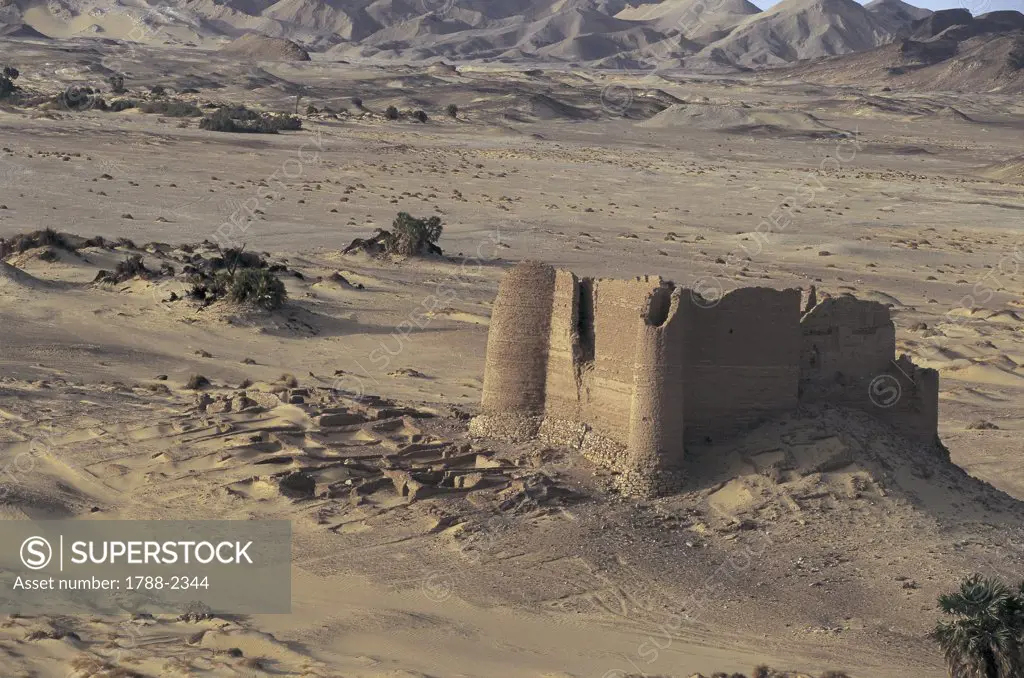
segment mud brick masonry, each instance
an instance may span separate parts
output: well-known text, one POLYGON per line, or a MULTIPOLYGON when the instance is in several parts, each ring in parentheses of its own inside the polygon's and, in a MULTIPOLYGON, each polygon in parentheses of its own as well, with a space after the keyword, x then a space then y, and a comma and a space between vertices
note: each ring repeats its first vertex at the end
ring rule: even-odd
POLYGON ((473 434, 519 441, 538 437, 549 445, 575 449, 591 460, 618 472, 619 487, 628 494, 650 496, 674 492, 682 485, 684 450, 686 443, 718 441, 806 403, 828 403, 867 411, 910 440, 932 445, 937 439, 938 373, 917 367, 905 355, 895 360, 895 330, 887 306, 842 295, 817 302, 812 292, 804 303, 799 289, 739 288, 713 301, 655 276, 624 280, 582 278, 540 263, 523 262, 505 274, 494 304, 488 339, 481 414, 471 424, 473 434))

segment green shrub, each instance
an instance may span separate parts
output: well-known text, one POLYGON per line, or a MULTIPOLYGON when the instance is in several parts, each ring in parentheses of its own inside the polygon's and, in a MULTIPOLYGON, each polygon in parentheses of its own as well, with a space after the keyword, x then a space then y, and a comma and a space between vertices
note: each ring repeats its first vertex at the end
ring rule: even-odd
POLYGON ((232 272, 224 270, 218 274, 215 280, 215 291, 223 294, 234 303, 252 305, 268 310, 272 310, 282 307, 287 297, 285 286, 273 273, 265 269, 245 268, 240 268, 232 272))
POLYGON ((433 216, 425 219, 413 217, 407 213, 399 212, 392 226, 391 237, 385 240, 385 248, 388 253, 409 256, 430 253, 442 234, 443 227, 439 217, 433 216))
POLYGON ((993 677, 1024 675, 1024 582, 1011 586, 997 579, 987 578, 976 574, 962 580, 957 590, 939 597, 939 609, 948 619, 938 622, 930 637, 938 643, 943 653, 950 676, 993 677))
POLYGON ((399 116, 399 112, 397 108, 393 105, 386 108, 385 115, 386 119, 391 120, 398 120, 399 116))

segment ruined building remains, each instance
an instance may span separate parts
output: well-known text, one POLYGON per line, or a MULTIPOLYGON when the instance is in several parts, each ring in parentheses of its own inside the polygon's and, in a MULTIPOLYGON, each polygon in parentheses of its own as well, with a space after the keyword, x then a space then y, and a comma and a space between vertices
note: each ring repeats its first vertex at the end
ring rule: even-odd
POLYGON ((807 402, 828 403, 864 410, 893 426, 896 432, 917 442, 934 443, 937 433, 938 373, 917 367, 905 355, 895 360, 895 331, 887 306, 842 295, 817 302, 812 297, 803 309, 798 289, 740 288, 712 301, 655 276, 624 280, 582 278, 540 263, 524 262, 507 272, 495 300, 488 339, 481 415, 472 424, 473 433, 516 440, 539 437, 550 445, 577 449, 586 457, 617 472, 622 491, 637 495, 660 495, 680 488, 685 443, 721 439, 807 402))

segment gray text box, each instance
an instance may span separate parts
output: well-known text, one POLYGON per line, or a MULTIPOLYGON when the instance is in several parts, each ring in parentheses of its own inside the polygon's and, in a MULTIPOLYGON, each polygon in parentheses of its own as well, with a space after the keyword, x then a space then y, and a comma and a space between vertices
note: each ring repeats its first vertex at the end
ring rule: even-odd
POLYGON ((134 613, 175 613, 198 612, 243 614, 291 612, 291 524, 287 521, 154 521, 78 520, 74 521, 0 521, 0 613, 37 614, 134 613))

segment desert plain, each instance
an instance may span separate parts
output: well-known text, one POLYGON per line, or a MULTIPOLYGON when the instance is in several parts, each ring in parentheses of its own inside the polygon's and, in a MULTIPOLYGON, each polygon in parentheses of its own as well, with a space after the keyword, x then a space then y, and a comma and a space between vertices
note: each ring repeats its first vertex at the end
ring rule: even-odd
MULTIPOLYGON (((0 239, 46 229, 106 241, 76 249, 42 246, 11 254, 0 272, 0 509, 6 519, 284 518, 294 529, 291 614, 204 618, 10 617, 0 624, 3 676, 360 676, 614 677, 750 671, 758 663, 815 675, 832 668, 860 678, 945 676, 940 650, 925 636, 938 618, 935 598, 970 571, 1019 578, 1024 554, 1024 474, 1019 459, 1024 418, 1024 273, 1024 103, 1015 94, 906 91, 760 73, 722 76, 490 64, 446 66, 312 62, 247 62, 194 50, 138 46, 131 51, 133 92, 161 84, 181 99, 299 113, 303 129, 274 135, 229 134, 199 129, 195 120, 140 112, 6 107, 0 111, 0 239), (865 418, 827 410, 777 422, 692 454, 685 492, 649 501, 611 492, 606 471, 564 451, 471 438, 465 423, 479 408, 490 308, 504 270, 528 258, 596 277, 658 275, 713 296, 741 286, 795 287, 880 301, 892 310, 900 350, 940 373, 940 435, 951 461, 920 457, 865 418), (218 245, 240 247, 278 265, 289 300, 274 312, 196 302, 179 272, 192 254, 216 255, 218 245), (397 259, 341 250, 391 223, 398 212, 443 220, 442 255, 397 259), (397 492, 377 465, 381 458, 405 467, 468 463, 490 482, 413 501, 397 492), (97 275, 136 253, 156 275, 95 284, 97 275), (762 473, 756 456, 778 450, 789 464, 783 476, 762 473), (388 106, 427 111, 427 123, 382 115, 388 106)), ((103 45, 4 40, 4 61, 18 65, 21 86, 55 95, 102 68, 103 45)))

